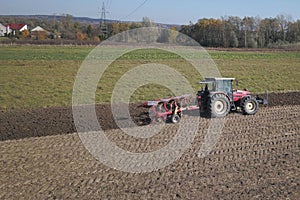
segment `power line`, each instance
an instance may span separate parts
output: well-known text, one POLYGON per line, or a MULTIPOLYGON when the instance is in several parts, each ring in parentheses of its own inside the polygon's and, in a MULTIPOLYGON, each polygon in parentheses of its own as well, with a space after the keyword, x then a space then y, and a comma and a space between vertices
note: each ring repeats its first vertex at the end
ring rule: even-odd
POLYGON ((111 8, 112 0, 107 0, 106 4, 106 8, 109 9, 111 8))
POLYGON ((125 17, 122 19, 124 20, 131 16, 132 15, 144 5, 146 4, 148 0, 144 0, 140 5, 125 17))
POLYGON ((110 0, 109 6, 108 9, 110 9, 112 4, 112 0, 110 0))

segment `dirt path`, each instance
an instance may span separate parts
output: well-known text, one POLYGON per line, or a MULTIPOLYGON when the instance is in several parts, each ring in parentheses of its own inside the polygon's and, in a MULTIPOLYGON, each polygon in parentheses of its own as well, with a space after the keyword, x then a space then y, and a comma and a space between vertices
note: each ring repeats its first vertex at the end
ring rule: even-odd
MULTIPOLYGON (((300 128, 300 104, 263 108, 254 116, 245 116, 238 114, 232 114, 227 117, 227 122, 220 139, 211 153, 204 158, 199 158, 197 154, 203 141, 210 119, 199 118, 201 126, 196 137, 191 146, 179 160, 163 169, 155 172, 139 174, 126 173, 111 169, 94 159, 83 146, 77 134, 60 135, 5 141, 0 141, 0 199, 109 199, 147 199, 151 198, 172 199, 214 199, 218 198, 229 199, 299 199, 299 170, 300 154, 299 150, 300 128)), ((162 134, 140 141, 122 133, 119 129, 106 130, 106 135, 120 147, 134 152, 149 151, 159 148, 167 144, 174 135, 178 126, 170 124, 162 134)))

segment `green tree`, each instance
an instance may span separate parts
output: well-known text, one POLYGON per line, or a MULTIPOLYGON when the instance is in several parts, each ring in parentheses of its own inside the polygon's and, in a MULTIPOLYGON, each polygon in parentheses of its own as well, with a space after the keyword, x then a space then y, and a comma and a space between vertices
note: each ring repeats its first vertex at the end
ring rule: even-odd
POLYGON ((88 38, 92 38, 93 36, 93 29, 91 25, 90 24, 87 26, 86 33, 88 37, 88 38))
POLYGON ((130 24, 129 28, 132 29, 141 28, 142 26, 142 24, 141 23, 134 22, 130 23, 130 24))
POLYGON ((236 33, 232 30, 231 32, 230 30, 229 41, 229 47, 234 47, 235 48, 239 46, 238 37, 237 39, 236 33))
POLYGON ((289 23, 289 27, 287 33, 287 40, 291 43, 295 43, 300 42, 300 20, 297 20, 297 21, 293 23, 291 22, 289 23))

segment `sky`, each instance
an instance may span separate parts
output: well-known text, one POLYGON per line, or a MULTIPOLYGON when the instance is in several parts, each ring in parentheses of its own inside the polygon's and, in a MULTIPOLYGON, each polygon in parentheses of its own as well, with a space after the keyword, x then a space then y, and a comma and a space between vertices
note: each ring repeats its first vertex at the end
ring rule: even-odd
POLYGON ((25 0, 1 0, 0 7, 0 15, 55 15, 70 14, 77 17, 83 17, 100 18, 103 1, 107 11, 106 18, 109 19, 131 21, 141 21, 143 17, 149 17, 153 22, 173 24, 185 24, 194 23, 203 18, 219 18, 223 16, 238 16, 242 18, 246 16, 254 17, 258 16, 262 18, 271 17, 275 17, 279 14, 289 15, 295 20, 300 19, 300 0, 253 0, 249 1, 241 0, 25 0))

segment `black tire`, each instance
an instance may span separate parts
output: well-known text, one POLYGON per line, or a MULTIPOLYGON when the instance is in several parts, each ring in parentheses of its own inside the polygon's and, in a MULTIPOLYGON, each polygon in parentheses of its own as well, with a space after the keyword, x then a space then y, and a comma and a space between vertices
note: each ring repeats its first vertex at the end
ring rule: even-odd
POLYGON ((200 100, 199 101, 199 108, 200 116, 202 117, 209 118, 210 116, 210 112, 209 108, 210 98, 207 96, 202 96, 200 100))
POLYGON ((243 98, 241 104, 241 109, 242 107, 243 114, 248 115, 253 115, 257 113, 258 109, 258 104, 257 100, 250 96, 243 98))
POLYGON ((221 118, 226 116, 230 111, 230 103, 228 98, 223 94, 214 94, 210 99, 208 108, 209 114, 211 118, 221 118))
POLYGON ((172 114, 171 121, 171 122, 175 124, 179 123, 181 118, 178 114, 174 114, 173 116, 172 114))

